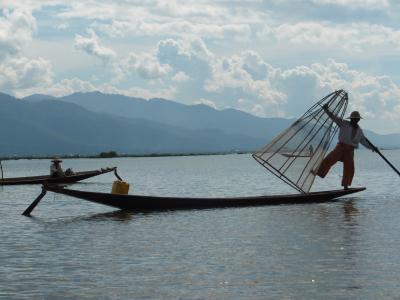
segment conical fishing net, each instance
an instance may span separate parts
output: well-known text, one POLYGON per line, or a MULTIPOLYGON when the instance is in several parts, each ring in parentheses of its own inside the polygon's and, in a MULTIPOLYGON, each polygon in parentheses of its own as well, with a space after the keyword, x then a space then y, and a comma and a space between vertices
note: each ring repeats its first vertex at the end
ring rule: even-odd
POLYGON ((326 96, 315 104, 300 118, 261 149, 255 152, 253 156, 259 163, 279 178, 297 190, 302 193, 309 193, 315 178, 315 174, 329 147, 338 129, 337 125, 328 115, 322 107, 326 104, 330 112, 337 117, 343 118, 348 104, 348 94, 343 90, 338 90, 326 96))

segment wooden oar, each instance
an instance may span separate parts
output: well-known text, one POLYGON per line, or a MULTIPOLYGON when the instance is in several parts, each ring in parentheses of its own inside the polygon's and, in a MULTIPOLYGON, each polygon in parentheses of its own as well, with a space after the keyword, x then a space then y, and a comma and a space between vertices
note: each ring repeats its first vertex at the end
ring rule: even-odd
POLYGON ((45 195, 47 192, 47 191, 43 186, 42 188, 42 192, 40 194, 31 204, 22 214, 22 215, 26 216, 30 216, 30 214, 37 205, 45 195))
POLYGON ((400 172, 393 166, 379 150, 379 149, 366 138, 366 140, 371 146, 375 148, 375 152, 377 152, 391 168, 400 176, 400 172))

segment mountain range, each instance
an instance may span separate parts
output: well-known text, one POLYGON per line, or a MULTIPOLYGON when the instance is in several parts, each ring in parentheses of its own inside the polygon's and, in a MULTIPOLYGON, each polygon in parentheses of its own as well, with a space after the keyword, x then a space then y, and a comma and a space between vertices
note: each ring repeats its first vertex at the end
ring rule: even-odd
MULTIPOLYGON (((148 100, 118 95, 103 94, 99 92, 77 93, 62 97, 54 97, 46 95, 33 95, 20 99, 0 93, 0 117, 2 123, 0 127, 0 155, 5 156, 80 154, 84 155, 108 151, 131 154, 199 153, 252 151, 262 146, 284 129, 293 123, 294 119, 274 118, 261 118, 235 109, 217 110, 205 105, 186 105, 166 99, 152 99, 148 100)), ((366 131, 366 135, 376 144, 382 147, 400 147, 400 134, 382 135, 366 131)))

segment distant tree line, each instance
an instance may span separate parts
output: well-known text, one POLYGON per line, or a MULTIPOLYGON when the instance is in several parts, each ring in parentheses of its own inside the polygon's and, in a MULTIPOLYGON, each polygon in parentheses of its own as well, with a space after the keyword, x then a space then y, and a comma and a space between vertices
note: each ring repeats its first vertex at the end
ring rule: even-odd
POLYGON ((99 155, 100 158, 109 158, 118 157, 118 153, 115 151, 111 151, 107 152, 101 152, 99 155))
MULTIPOLYGON (((151 153, 129 154, 119 154, 115 151, 110 151, 106 152, 102 152, 98 154, 59 154, 58 157, 63 159, 96 158, 102 158, 125 157, 154 157, 177 156, 191 156, 214 155, 239 154, 252 153, 254 151, 238 151, 216 152, 196 152, 174 153, 151 153)), ((40 155, 36 156, 32 155, 15 155, 11 156, 0 156, 0 160, 8 160, 31 159, 53 159, 55 155, 40 155)))

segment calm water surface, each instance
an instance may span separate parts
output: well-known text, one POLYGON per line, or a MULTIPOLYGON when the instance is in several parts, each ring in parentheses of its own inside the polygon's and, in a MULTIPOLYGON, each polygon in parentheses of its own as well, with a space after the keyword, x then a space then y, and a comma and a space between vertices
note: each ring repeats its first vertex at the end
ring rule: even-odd
MULTIPOLYGON (((400 198, 399 194, 400 178, 376 154, 361 150, 357 154, 357 171, 354 186, 366 186, 368 190, 327 204, 319 204, 164 212, 140 214, 118 211, 107 207, 60 195, 48 194, 34 211, 32 219, 19 215, 41 191, 39 186, 0 187, 0 299, 322 299, 400 299, 400 198)), ((269 174, 248 155, 102 159, 76 159, 64 160, 63 165, 78 171, 116 165, 121 176, 131 184, 131 193, 158 195, 199 196, 220 196, 294 193, 291 189, 269 174)), ((49 160, 18 160, 2 162, 6 177, 48 174, 49 160)), ((74 185, 76 189, 109 192, 114 178, 111 173, 74 185)), ((339 188, 341 166, 337 165, 325 180, 316 180, 313 191, 339 188)), ((383 152, 395 166, 400 167, 400 151, 383 152)))

